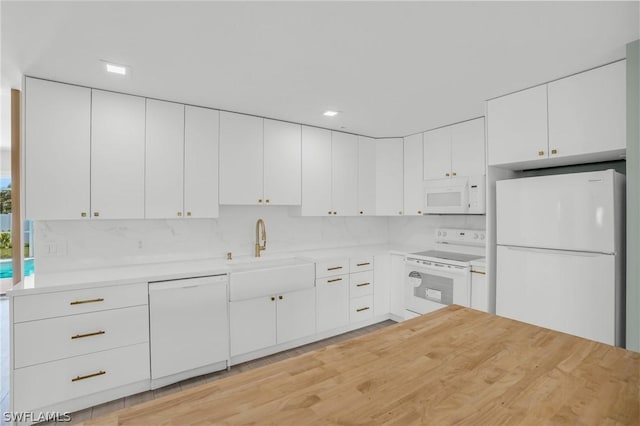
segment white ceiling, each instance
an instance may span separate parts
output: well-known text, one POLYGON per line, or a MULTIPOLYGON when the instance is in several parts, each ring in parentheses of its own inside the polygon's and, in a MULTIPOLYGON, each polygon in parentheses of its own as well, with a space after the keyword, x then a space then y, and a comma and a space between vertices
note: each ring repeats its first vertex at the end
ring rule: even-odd
POLYGON ((483 115, 484 100, 623 58, 626 43, 639 38, 639 2, 194 2, 2 2, 2 72, 4 84, 19 85, 21 74, 193 104, 259 115, 379 137, 405 135, 483 115), (131 66, 132 74, 125 78, 105 74, 100 59, 131 66), (321 116, 327 108, 344 112, 333 119, 321 116))

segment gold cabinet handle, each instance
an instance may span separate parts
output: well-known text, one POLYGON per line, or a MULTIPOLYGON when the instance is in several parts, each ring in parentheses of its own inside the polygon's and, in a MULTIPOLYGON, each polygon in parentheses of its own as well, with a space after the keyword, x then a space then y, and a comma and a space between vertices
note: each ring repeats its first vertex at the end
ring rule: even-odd
POLYGON ((356 286, 359 287, 366 286, 370 285, 370 282, 366 282, 366 283, 357 284, 356 286))
POLYGON ((336 266, 338 267, 333 267, 327 268, 327 271, 330 271, 342 269, 342 266, 336 266))
POLYGON ((359 312, 364 311, 370 309, 370 307, 362 307, 364 308, 360 308, 355 311, 359 312))
POLYGON ((330 215, 333 213, 330 211, 328 211, 328 214, 330 215))
POLYGON ((552 149, 551 152, 551 154, 557 154, 557 149, 552 149))
POLYGON ((269 299, 271 299, 271 301, 275 301, 275 297, 273 296, 269 299))
POLYGON ((180 217, 182 216, 182 212, 177 212, 177 216, 180 217))
POLYGON ((362 215, 363 213, 363 211, 361 211, 358 213, 362 215))
POLYGON ((342 278, 335 278, 337 279, 332 279, 327 281, 328 283, 337 282, 342 280, 342 278))
POLYGON ((93 299, 81 300, 70 302, 70 305, 77 305, 89 303, 103 302, 104 300, 104 298, 97 298, 93 299))
POLYGON ((270 203, 270 199, 266 199, 265 201, 266 203, 270 203))
POLYGON ((401 215, 402 215, 402 211, 399 211, 398 214, 401 215))
POLYGON ((72 340, 77 339, 94 336, 100 335, 104 335, 106 332, 102 330, 94 332, 83 334, 79 334, 72 336, 71 337, 72 340))
POLYGON ((486 273, 481 271, 473 271, 472 269, 471 273, 473 274, 477 274, 486 275, 486 273))
POLYGON ((360 267, 361 266, 365 266, 370 265, 370 262, 365 262, 361 263, 357 263, 356 266, 360 267))
POLYGON ((418 214, 422 214, 422 211, 420 210, 417 211, 418 214))
POLYGON ((333 211, 333 215, 336 215, 338 213, 335 211, 333 211))
POLYGON ((446 177, 450 176, 450 173, 446 173, 445 176, 448 176, 446 177))
POLYGON ((99 215, 99 211, 98 213, 97 211, 93 213, 94 218, 95 217, 99 217, 100 213, 99 215))
POLYGON ((545 151, 542 150, 538 151, 538 155, 541 156, 545 155, 544 154, 544 152, 545 151))
POLYGON ((454 172, 453 171, 452 176, 456 176, 457 174, 458 173, 454 172))
POLYGON ((281 295, 277 298, 279 298, 279 300, 283 300, 283 296, 281 295))
POLYGON ((90 378, 100 376, 106 374, 106 371, 101 370, 99 372, 83 376, 78 376, 72 379, 71 381, 74 382, 90 378))
POLYGON ((87 215, 87 213, 85 212, 81 212, 81 217, 86 217, 87 215))
POLYGON ((258 199, 258 203, 262 203, 262 199, 258 199))
POLYGON ((193 214, 189 211, 185 214, 189 217, 193 216, 191 215, 193 214))

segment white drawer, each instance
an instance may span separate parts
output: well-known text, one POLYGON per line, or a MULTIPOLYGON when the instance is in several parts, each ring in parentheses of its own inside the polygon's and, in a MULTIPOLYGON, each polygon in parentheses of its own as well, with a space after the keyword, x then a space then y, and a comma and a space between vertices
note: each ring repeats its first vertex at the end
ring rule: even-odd
POLYGON ((20 368, 32 365, 119 347, 145 342, 149 341, 149 320, 148 307, 144 305, 133 307, 46 319, 19 323, 14 325, 14 356, 15 368, 20 368))
POLYGON ((128 285, 112 286, 64 291, 34 295, 15 296, 13 300, 14 323, 84 313, 92 312, 124 307, 148 304, 148 294, 147 283, 137 283, 128 285))
POLYGON ((24 412, 46 407, 61 402, 144 380, 149 380, 150 376, 149 357, 149 343, 144 343, 111 350, 32 366, 20 369, 14 370, 14 391, 15 411, 24 412))
POLYGON ((353 323, 359 322, 373 317, 373 295, 368 295, 350 300, 350 322, 353 323))
POLYGON ((350 276, 350 298, 358 298, 364 296, 373 294, 374 275, 372 271, 363 271, 365 272, 352 273, 350 276))
POLYGON ((373 270, 374 266, 374 260, 373 256, 364 256, 360 257, 352 257, 350 260, 350 271, 351 273, 369 270, 373 270))
POLYGON ((345 258, 332 259, 334 260, 323 261, 316 263, 316 278, 318 278, 336 275, 349 274, 349 259, 345 258))
POLYGON ((323 285, 329 285, 327 286, 336 285, 343 285, 347 288, 349 288, 349 283, 350 277, 348 274, 338 275, 320 278, 315 279, 316 287, 323 285))

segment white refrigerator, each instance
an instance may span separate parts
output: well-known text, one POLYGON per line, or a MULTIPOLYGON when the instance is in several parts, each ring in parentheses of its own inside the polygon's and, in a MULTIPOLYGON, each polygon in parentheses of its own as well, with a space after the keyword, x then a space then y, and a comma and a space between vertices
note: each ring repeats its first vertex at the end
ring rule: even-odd
POLYGON ((496 291, 496 313, 502 316, 613 345, 624 346, 624 246, 625 176, 611 170, 524 178, 496 182, 497 258, 496 291))

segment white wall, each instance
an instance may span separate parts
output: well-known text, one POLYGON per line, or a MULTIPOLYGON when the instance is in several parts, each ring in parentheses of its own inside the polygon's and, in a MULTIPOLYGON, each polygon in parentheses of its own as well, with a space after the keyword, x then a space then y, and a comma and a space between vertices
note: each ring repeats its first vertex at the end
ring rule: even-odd
POLYGON ((268 247, 263 256, 279 252, 330 247, 386 243, 389 237, 388 228, 388 219, 383 217, 340 217, 330 218, 290 216, 288 207, 221 206, 219 219, 181 220, 135 220, 39 221, 34 224, 36 268, 36 275, 49 272, 89 268, 200 258, 223 258, 229 250, 236 256, 253 254, 256 220, 261 217, 266 221, 268 247), (49 243, 56 243, 59 255, 46 255, 49 243))
POLYGON ((389 218, 389 224, 388 228, 389 236, 389 243, 406 244, 419 247, 424 246, 426 250, 431 248, 435 241, 434 234, 435 229, 440 228, 459 228, 485 230, 485 215, 427 215, 425 216, 415 216, 393 217, 389 218))

